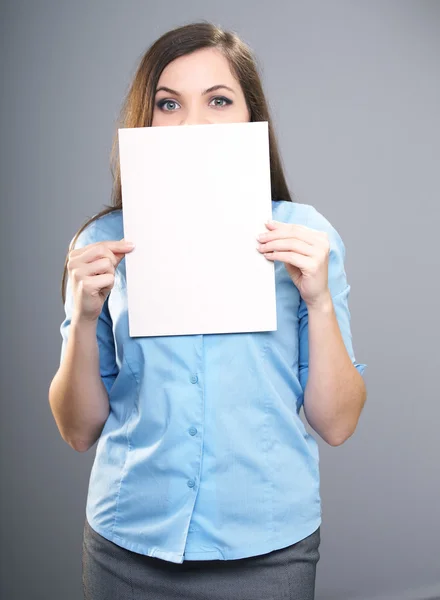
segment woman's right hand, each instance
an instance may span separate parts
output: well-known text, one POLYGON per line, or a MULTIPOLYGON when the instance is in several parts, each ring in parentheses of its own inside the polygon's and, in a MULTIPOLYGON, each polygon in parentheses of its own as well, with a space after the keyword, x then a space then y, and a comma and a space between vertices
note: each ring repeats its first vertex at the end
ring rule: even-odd
POLYGON ((67 266, 69 277, 71 281, 74 298, 74 316, 71 320, 84 321, 96 321, 99 317, 104 303, 114 285, 116 268, 125 255, 135 248, 123 239, 118 241, 103 241, 89 244, 79 249, 69 251, 67 266))

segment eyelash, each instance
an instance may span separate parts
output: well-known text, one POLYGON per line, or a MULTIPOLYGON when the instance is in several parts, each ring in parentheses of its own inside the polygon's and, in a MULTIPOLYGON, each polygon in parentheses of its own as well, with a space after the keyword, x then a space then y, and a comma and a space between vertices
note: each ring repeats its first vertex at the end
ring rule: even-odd
MULTIPOLYGON (((176 104, 179 104, 175 101, 170 99, 162 99, 156 103, 156 106, 160 109, 165 111, 163 112, 175 112, 172 110, 165 110, 163 109, 164 105, 168 102, 172 102, 176 104)), ((213 98, 210 100, 215 100, 220 99, 226 102, 223 106, 215 107, 218 108, 223 108, 228 105, 232 105, 232 100, 229 99, 223 96, 217 96, 213 98)))

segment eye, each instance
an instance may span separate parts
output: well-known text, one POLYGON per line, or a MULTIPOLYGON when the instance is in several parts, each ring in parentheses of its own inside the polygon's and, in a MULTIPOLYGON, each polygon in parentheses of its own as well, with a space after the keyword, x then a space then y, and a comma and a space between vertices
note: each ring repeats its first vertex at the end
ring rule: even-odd
POLYGON ((229 105, 232 104, 232 100, 229 99, 223 96, 218 96, 214 98, 213 97, 212 101, 216 101, 219 100, 222 102, 224 102, 224 104, 215 104, 215 106, 221 108, 225 106, 225 105, 229 105))
POLYGON ((156 103, 156 106, 162 110, 163 110, 166 112, 171 112, 175 109, 172 108, 170 109, 166 108, 163 108, 167 105, 177 105, 179 104, 175 101, 174 100, 162 99, 156 103))

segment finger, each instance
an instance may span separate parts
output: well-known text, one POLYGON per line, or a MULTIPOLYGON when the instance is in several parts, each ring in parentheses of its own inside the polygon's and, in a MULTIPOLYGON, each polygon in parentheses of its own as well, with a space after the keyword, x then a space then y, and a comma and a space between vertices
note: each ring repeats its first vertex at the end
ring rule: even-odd
POLYGON ((263 253, 277 251, 293 251, 306 256, 314 256, 316 253, 315 247, 306 242, 305 241, 289 237, 291 238, 283 238, 263 243, 258 246, 258 250, 263 253))
POLYGON ((285 222, 282 222, 274 220, 270 220, 265 222, 265 226, 270 230, 273 230, 278 229, 284 227, 292 227, 292 225, 296 227, 302 228, 310 231, 314 231, 316 232, 320 230, 313 229, 307 226, 301 224, 285 222))
POLYGON ((86 276, 83 281, 84 281, 84 289, 93 295, 97 295, 99 292, 110 291, 114 284, 114 275, 111 273, 106 273, 90 276, 86 276))
POLYGON ((269 260, 274 261, 276 260, 281 262, 288 263, 298 268, 302 271, 310 267, 310 258, 300 254, 293 252, 273 252, 264 254, 264 257, 269 260))
POLYGON ((115 269, 113 261, 110 257, 106 257, 97 260, 90 263, 85 263, 81 269, 81 273, 86 276, 91 276, 101 274, 109 273, 114 274, 115 269))
POLYGON ((316 232, 313 230, 305 226, 296 224, 282 224, 287 226, 285 227, 279 227, 273 230, 262 233, 257 236, 257 240, 264 243, 275 239, 294 238, 301 240, 310 245, 314 244, 316 240, 316 232))
POLYGON ((110 260, 114 267, 116 266, 117 258, 105 245, 90 245, 84 248, 83 248, 81 253, 72 253, 69 255, 68 266, 68 270, 81 269, 85 263, 86 264, 92 263, 101 259, 106 258, 110 260))
POLYGON ((103 249, 105 248, 109 250, 114 253, 125 253, 132 250, 134 246, 130 246, 130 243, 124 239, 119 240, 105 240, 89 244, 81 248, 71 250, 71 255, 74 256, 80 255, 92 248, 99 247, 97 248, 103 249))
POLYGON ((133 248, 118 242, 107 242, 103 241, 90 244, 80 249, 72 251, 70 255, 71 262, 78 259, 82 262, 91 262, 99 258, 109 257, 112 261, 115 267, 122 259, 127 252, 131 252, 133 248))

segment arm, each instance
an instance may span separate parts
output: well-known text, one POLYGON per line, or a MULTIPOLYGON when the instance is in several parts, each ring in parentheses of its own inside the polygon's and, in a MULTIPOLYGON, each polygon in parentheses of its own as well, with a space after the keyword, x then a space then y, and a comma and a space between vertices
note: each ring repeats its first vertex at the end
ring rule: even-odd
POLYGON ((62 437, 74 449, 81 452, 90 448, 99 437, 109 413, 109 403, 107 391, 100 376, 99 357, 99 351, 96 333, 96 322, 86 321, 71 324, 69 337, 66 345, 64 358, 50 386, 49 393, 49 402, 55 420, 62 437))
POLYGON ((327 443, 335 446, 343 443, 354 433, 367 395, 365 383, 361 374, 353 363, 347 351, 338 323, 332 299, 329 294, 328 300, 321 305, 308 309, 309 374, 304 396, 304 412, 309 423, 327 443))
MULTIPOLYGON (((93 445, 99 437, 110 412, 109 393, 119 371, 116 361, 112 324, 107 299, 104 303, 98 319, 87 320, 74 311, 74 298, 69 275, 66 287, 65 318, 59 329, 63 338, 59 368, 51 383, 49 391, 49 402, 55 421, 63 439, 78 451, 85 451, 93 445)), ((93 222, 79 235, 75 245, 76 249, 92 243, 105 240, 109 236, 93 222)))
POLYGON ((354 433, 367 395, 363 374, 367 365, 356 362, 353 348, 348 301, 350 290, 345 269, 345 246, 338 232, 323 215, 311 206, 308 225, 316 229, 327 232, 330 244, 330 250, 328 268, 328 290, 319 303, 309 306, 301 298, 299 310, 299 376, 301 385, 304 391, 304 413, 309 423, 328 444, 340 445, 354 433))

